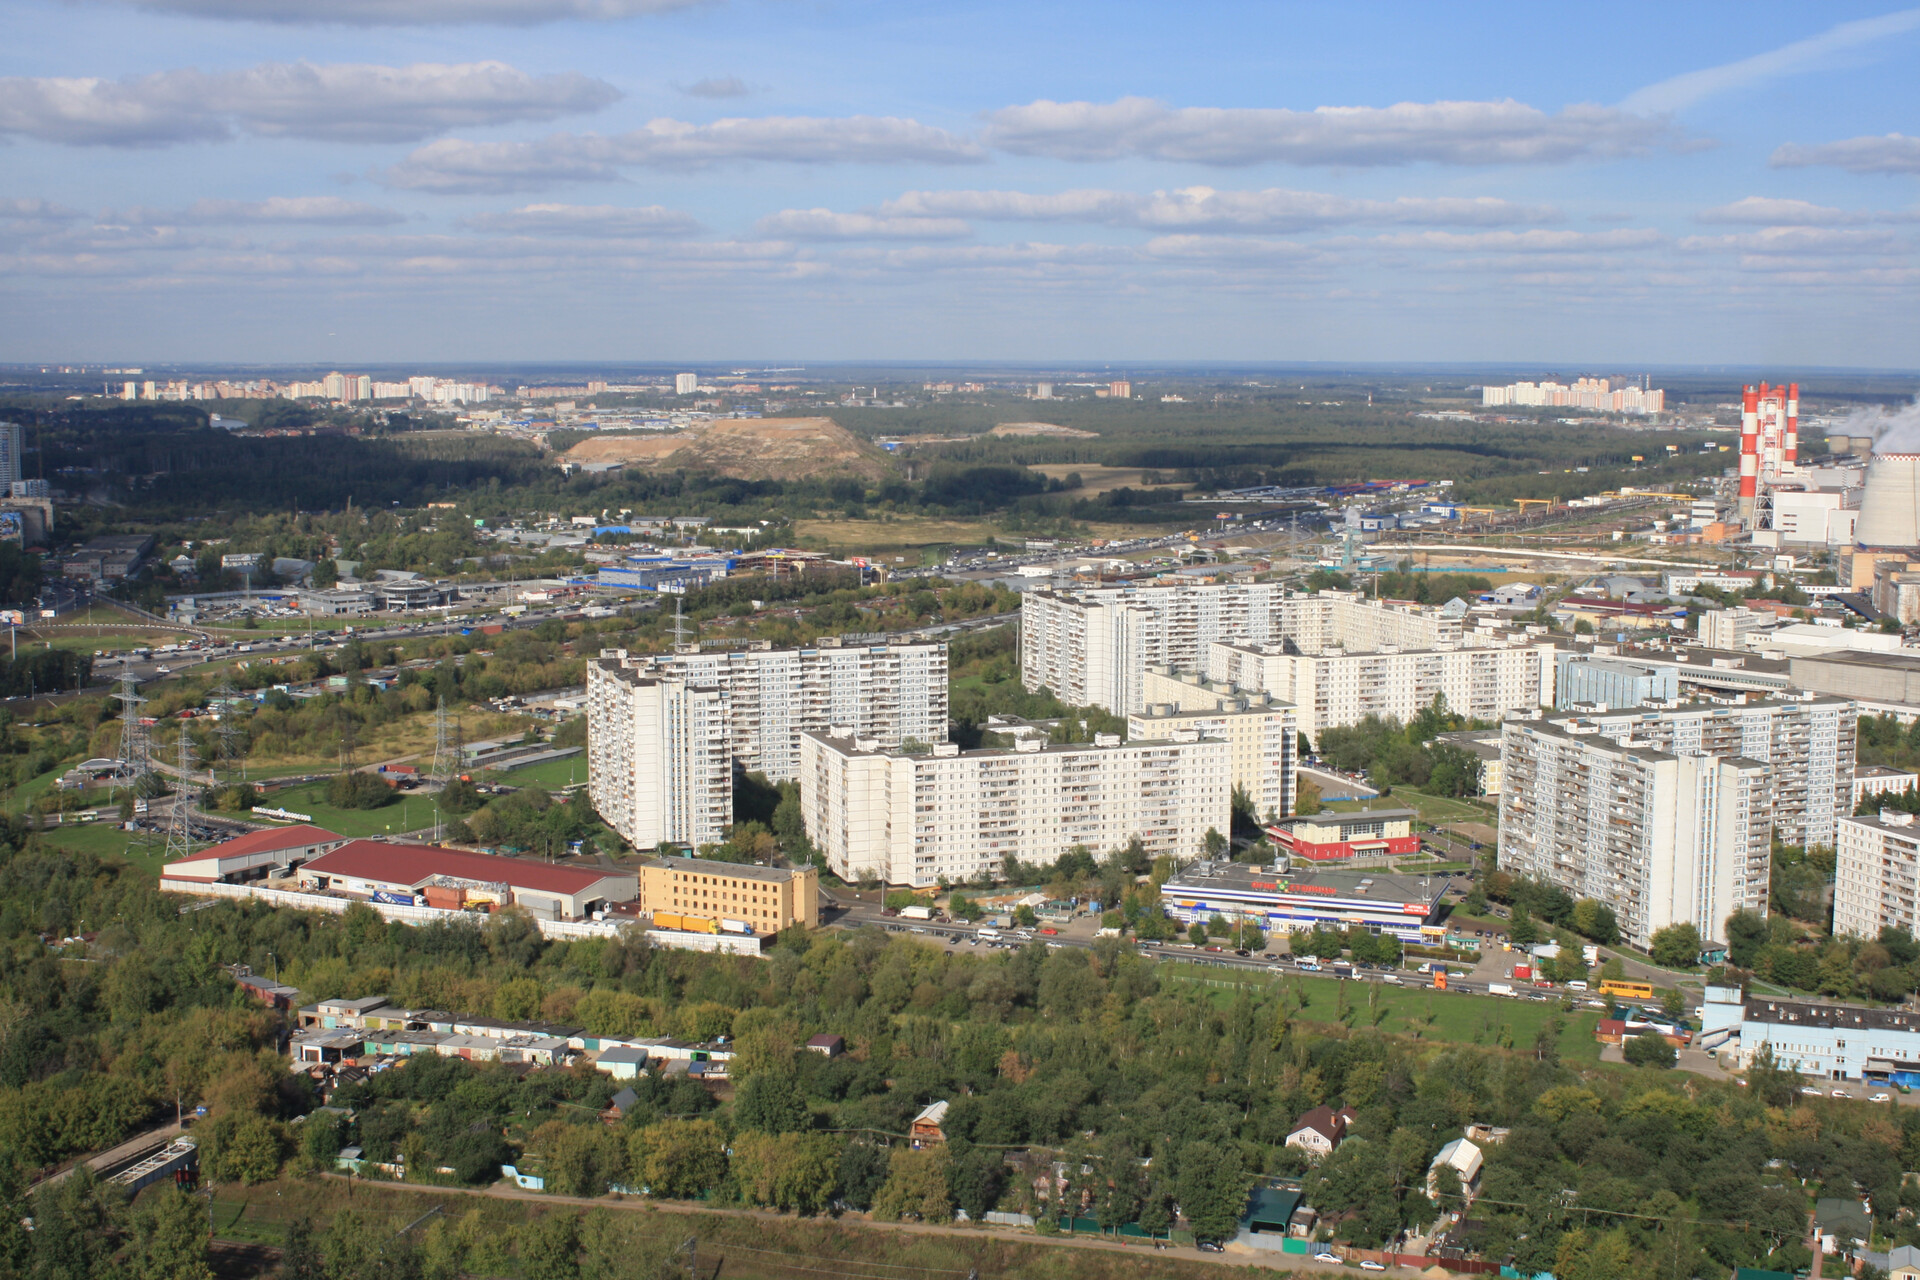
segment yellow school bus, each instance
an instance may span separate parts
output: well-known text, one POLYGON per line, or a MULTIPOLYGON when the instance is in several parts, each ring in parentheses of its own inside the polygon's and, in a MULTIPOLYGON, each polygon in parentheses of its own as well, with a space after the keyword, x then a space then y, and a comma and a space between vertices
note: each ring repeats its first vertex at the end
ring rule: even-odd
POLYGON ((1651 1000, 1655 994, 1653 984, 1622 981, 1602 981, 1599 986, 1600 993, 1630 999, 1651 1000))

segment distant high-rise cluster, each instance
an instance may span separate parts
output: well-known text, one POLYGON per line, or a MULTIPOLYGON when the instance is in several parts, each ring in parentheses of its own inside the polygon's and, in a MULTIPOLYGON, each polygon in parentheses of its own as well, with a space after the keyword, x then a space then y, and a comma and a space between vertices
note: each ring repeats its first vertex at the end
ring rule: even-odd
POLYGON ((1505 386, 1486 386, 1482 387, 1483 407, 1502 406, 1576 408, 1633 415, 1649 415, 1664 412, 1664 390, 1645 387, 1629 380, 1601 378, 1579 378, 1572 386, 1551 381, 1519 382, 1505 386))
MULTIPOLYGON (((335 371, 318 380, 280 383, 270 379, 191 382, 187 380, 124 382, 116 397, 126 401, 201 401, 235 399, 321 399, 339 403, 416 399, 439 404, 477 404, 504 394, 499 386, 414 375, 406 381, 375 381, 368 375, 352 375, 335 371)), ((116 394, 109 385, 108 394, 116 394)))

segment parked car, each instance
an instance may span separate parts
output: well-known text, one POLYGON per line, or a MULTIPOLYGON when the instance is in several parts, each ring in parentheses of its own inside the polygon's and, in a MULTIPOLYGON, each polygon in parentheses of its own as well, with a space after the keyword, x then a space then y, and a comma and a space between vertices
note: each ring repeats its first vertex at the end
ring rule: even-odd
POLYGON ((1322 1250, 1314 1255, 1314 1260, 1326 1263, 1340 1263, 1344 1261, 1339 1255, 1327 1250, 1322 1250))
POLYGON ((1377 1271, 1384 1272, 1388 1268, 1383 1264, 1370 1259, 1364 1259, 1359 1263, 1360 1269, 1367 1271, 1377 1271))
POLYGON ((1821 1091, 1816 1088, 1809 1086, 1804 1086, 1798 1091, 1803 1095, 1817 1097, 1821 1096, 1821 1091))
POLYGON ((1870 1101, 1877 1103, 1887 1103, 1891 1101, 1891 1095, 1882 1091, 1871 1096, 1870 1101))
POLYGON ((1845 1090, 1839 1089, 1834 1089, 1830 1091, 1830 1097, 1841 1098, 1847 1098, 1851 1096, 1845 1090))

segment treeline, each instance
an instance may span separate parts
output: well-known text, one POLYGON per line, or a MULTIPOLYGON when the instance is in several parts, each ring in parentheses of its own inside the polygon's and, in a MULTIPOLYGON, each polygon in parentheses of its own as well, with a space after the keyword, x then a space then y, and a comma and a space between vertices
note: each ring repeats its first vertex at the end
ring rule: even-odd
POLYGON ((1395 719, 1369 715, 1355 725, 1324 728, 1317 744, 1307 742, 1306 749, 1317 747, 1318 758, 1332 767, 1346 773, 1365 773, 1375 785, 1384 788, 1407 784, 1442 796, 1459 797, 1479 794, 1481 783, 1481 764, 1477 756, 1456 744, 1431 741, 1437 734, 1465 729, 1470 722, 1448 710, 1443 695, 1436 694, 1432 703, 1403 726, 1395 719))

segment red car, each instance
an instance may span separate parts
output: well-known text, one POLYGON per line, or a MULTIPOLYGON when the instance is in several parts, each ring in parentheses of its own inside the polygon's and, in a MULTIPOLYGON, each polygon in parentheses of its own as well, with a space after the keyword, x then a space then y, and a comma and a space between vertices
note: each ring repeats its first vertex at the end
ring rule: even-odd
POLYGON ((1053 927, 1044 927, 1039 930, 1042 935, 1052 936, 1058 934, 1059 930, 1053 927))

